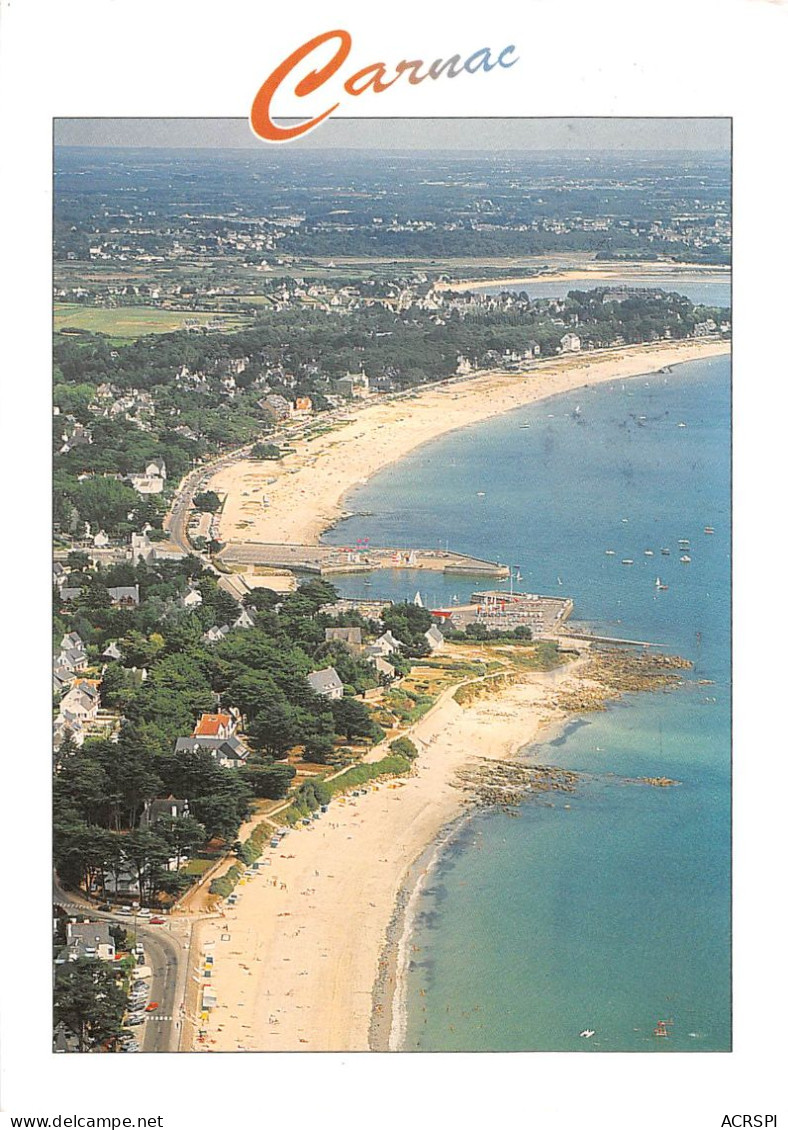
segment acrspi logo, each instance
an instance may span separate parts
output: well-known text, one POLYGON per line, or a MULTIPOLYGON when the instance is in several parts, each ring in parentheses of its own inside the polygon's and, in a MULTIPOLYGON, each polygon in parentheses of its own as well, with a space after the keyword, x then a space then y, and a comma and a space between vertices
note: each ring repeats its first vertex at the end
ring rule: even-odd
MULTIPOLYGON (((277 67, 260 87, 251 108, 250 125, 255 134, 266 141, 287 142, 305 134, 330 117, 342 103, 338 101, 297 125, 286 127, 277 126, 271 115, 271 101, 280 89, 285 89, 292 72, 315 51, 332 40, 337 40, 336 49, 329 61, 296 82, 290 92, 300 98, 312 95, 332 79, 348 60, 352 44, 351 35, 346 31, 338 29, 322 33, 300 46, 277 67)), ((492 71, 496 68, 510 69, 517 61, 514 45, 508 45, 497 53, 488 47, 478 49, 464 58, 458 53, 445 60, 438 59, 428 66, 421 60, 403 60, 390 68, 383 62, 375 62, 354 71, 343 83, 343 91, 353 98, 368 92, 383 93, 407 73, 408 84, 417 85, 429 79, 436 80, 442 77, 453 79, 464 73, 473 75, 492 71)))

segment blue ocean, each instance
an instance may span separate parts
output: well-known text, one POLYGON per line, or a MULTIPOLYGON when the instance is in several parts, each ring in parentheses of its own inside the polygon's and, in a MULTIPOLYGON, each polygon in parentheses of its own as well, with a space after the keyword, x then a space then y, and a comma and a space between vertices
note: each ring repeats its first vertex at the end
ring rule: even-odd
MULTIPOLYGON (((368 537, 373 544, 444 548, 504 562, 520 575, 519 590, 573 597, 574 617, 602 634, 647 640, 694 661, 678 689, 627 696, 606 712, 579 717, 557 740, 527 751, 529 759, 581 772, 577 792, 520 807, 516 816, 478 811, 461 826, 441 852, 416 908, 407 981, 407 1051, 724 1051, 731 1047, 730 911, 730 361, 725 357, 679 365, 673 371, 582 390, 455 432, 425 446, 355 491, 346 501, 354 516, 326 535, 336 545, 368 537), (664 775, 681 784, 657 789, 631 780, 664 775), (667 1039, 653 1034, 664 1020, 667 1039)), ((345 578, 342 594, 413 599, 418 585, 428 606, 463 601, 480 582, 403 571, 345 578)))

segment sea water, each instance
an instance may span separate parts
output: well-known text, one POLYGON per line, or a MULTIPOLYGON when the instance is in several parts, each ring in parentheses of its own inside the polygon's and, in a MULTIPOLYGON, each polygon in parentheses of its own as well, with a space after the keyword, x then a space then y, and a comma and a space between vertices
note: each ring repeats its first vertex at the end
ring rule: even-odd
MULTIPOLYGON (((730 1048, 730 362, 723 357, 678 365, 673 371, 587 388, 464 429, 427 444, 350 495, 346 505, 358 514, 328 534, 330 542, 446 548, 506 563, 519 575, 518 590, 573 597, 574 616, 600 633, 652 642, 695 663, 678 689, 630 695, 604 713, 583 715, 554 742, 526 750, 527 759, 580 771, 577 792, 552 794, 519 807, 516 816, 482 811, 465 822, 437 860, 417 904, 406 988, 408 1021, 404 1047, 410 1050, 718 1051, 730 1048), (643 777, 668 777, 681 783, 663 789, 636 782, 643 777), (653 1035, 659 1020, 667 1021, 667 1039, 653 1035), (679 539, 690 541, 684 564, 679 539)), ((413 599, 418 589, 426 605, 448 605, 493 582, 401 570, 343 579, 342 594, 413 599)))

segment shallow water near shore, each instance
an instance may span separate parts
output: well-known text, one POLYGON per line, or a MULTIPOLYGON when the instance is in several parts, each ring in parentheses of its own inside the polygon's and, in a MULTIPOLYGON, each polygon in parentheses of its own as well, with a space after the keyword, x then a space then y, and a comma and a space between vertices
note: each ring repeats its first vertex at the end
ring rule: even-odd
MULTIPOLYGON (((730 1047, 729 771, 730 767, 730 575, 729 358, 683 364, 674 371, 577 391, 440 438, 352 493, 347 509, 369 513, 341 524, 325 538, 338 545, 369 537, 373 544, 448 548, 508 563, 521 578, 514 588, 574 598, 575 615, 601 633, 652 641, 695 662, 683 686, 670 692, 629 696, 604 714, 589 715, 551 743, 526 750, 527 759, 579 770, 583 776, 575 795, 552 794, 547 804, 520 805, 517 816, 479 812, 450 843, 418 898, 407 982, 408 1024, 404 1047, 410 1050, 720 1051, 730 1047), (681 784, 659 789, 622 780, 665 775, 681 784), (667 1040, 652 1034, 658 1020, 671 1021, 667 1040), (682 538, 689 539, 691 562, 680 562, 682 538)), ((342 594, 412 599, 418 589, 427 605, 448 605, 493 582, 401 571, 342 579, 342 594)))

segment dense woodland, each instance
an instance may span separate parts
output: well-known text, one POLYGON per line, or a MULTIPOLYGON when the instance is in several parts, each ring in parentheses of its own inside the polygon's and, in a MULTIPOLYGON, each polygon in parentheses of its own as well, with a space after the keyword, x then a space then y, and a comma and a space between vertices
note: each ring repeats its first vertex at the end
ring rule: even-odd
MULTIPOLYGON (((76 631, 85 643, 93 668, 101 671, 102 706, 124 718, 115 738, 88 738, 79 749, 67 738, 57 751, 53 781, 55 863, 65 882, 101 888, 105 875, 133 860, 146 900, 161 892, 173 895, 189 881, 166 868, 169 859, 186 856, 213 839, 231 844, 255 797, 285 797, 295 771, 285 760, 295 751, 313 763, 341 762, 343 743, 374 742, 384 735, 363 701, 354 696, 378 684, 374 668, 339 641, 324 642, 326 627, 360 625, 367 640, 380 630, 353 613, 333 617, 319 610, 337 596, 328 583, 312 579, 284 599, 264 589, 249 595, 246 602, 255 617, 255 627, 234 630, 216 644, 201 638, 209 626, 234 621, 241 608, 193 558, 177 563, 138 564, 78 572, 82 556, 74 554, 69 582, 82 587, 82 596, 64 608, 56 598, 55 643, 67 632, 76 631), (174 753, 175 739, 190 735, 200 714, 220 708, 240 710, 251 755, 242 769, 219 767, 208 751, 174 753), (145 830, 138 826, 146 799, 171 795, 189 800, 189 817, 169 819, 145 830), (306 675, 329 666, 334 666, 345 686, 345 697, 331 702, 311 691, 306 675), (111 608, 107 592, 109 586, 134 583, 140 586, 140 605, 134 609, 111 608), (191 581, 202 596, 202 605, 187 611, 178 602, 191 581), (118 640, 122 659, 106 662, 101 654, 110 640, 118 640)), ((408 670, 408 658, 428 652, 422 634, 432 621, 426 610, 402 604, 384 611, 383 622, 405 646, 395 661, 402 674, 408 670)))
POLYGON ((302 307, 258 314, 252 327, 232 334, 178 333, 146 336, 121 347, 98 334, 56 334, 54 403, 59 410, 54 429, 54 499, 56 528, 65 533, 77 534, 85 522, 119 537, 148 523, 160 527, 164 501, 151 495, 140 498, 129 484, 106 477, 138 473, 152 458, 164 457, 170 482, 177 482, 195 461, 271 433, 275 419, 263 396, 309 397, 316 412, 330 408, 334 381, 350 372, 365 372, 373 390, 398 391, 455 375, 462 357, 474 367, 494 365, 507 354, 523 354, 537 347, 541 357, 556 355, 568 330, 577 334, 585 348, 692 336, 696 326, 711 317, 719 325, 729 317, 729 311, 697 306, 678 294, 655 291, 634 292, 620 301, 605 300, 606 290, 572 291, 566 299, 530 299, 522 292, 480 302, 458 295, 448 296, 452 306, 438 319, 428 310, 414 306, 400 314, 379 303, 339 314, 302 307), (130 391, 143 395, 128 415, 106 415, 107 397, 96 391, 109 385, 117 397, 130 391), (90 440, 61 450, 76 424, 90 430, 90 440), (234 361, 244 364, 229 391, 225 380, 234 361))

